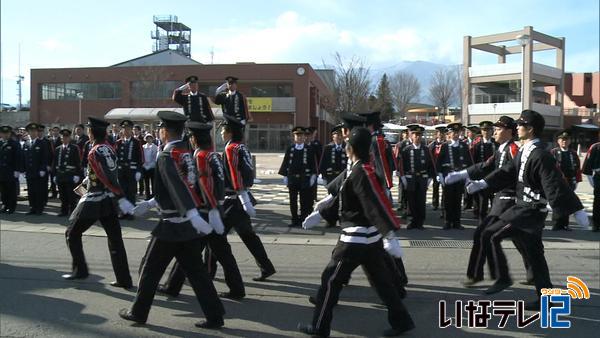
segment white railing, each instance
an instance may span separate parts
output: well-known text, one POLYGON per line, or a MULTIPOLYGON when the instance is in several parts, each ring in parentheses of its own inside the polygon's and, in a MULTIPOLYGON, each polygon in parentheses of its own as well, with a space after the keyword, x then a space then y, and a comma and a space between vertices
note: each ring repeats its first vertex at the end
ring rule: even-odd
MULTIPOLYGON (((470 115, 504 115, 519 114, 522 110, 522 102, 511 102, 509 103, 498 103, 476 104, 470 104, 468 107, 470 115)), ((545 116, 561 116, 561 108, 558 106, 547 105, 545 104, 533 103, 531 109, 536 111, 545 116)))
MULTIPOLYGON (((505 63, 503 64, 494 64, 473 66, 469 67, 469 76, 474 77, 491 76, 513 74, 521 74, 523 65, 520 63, 505 63)), ((537 63, 533 63, 532 70, 533 73, 553 78, 560 79, 562 75, 562 71, 560 69, 542 64, 537 63)))

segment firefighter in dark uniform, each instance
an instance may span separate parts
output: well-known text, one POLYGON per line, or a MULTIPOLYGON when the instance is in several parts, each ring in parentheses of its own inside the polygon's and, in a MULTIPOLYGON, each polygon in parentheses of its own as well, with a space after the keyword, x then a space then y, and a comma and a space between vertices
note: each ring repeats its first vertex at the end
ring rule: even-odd
MULTIPOLYGON (((135 204, 137 188, 137 183, 141 178, 141 170, 144 162, 142 145, 138 139, 133 136, 132 131, 133 123, 129 120, 123 120, 120 124, 123 130, 123 137, 118 140, 115 145, 115 151, 117 156, 118 166, 119 181, 126 197, 133 204, 135 204)), ((123 214, 122 218, 132 219, 134 215, 123 214)))
MULTIPOLYGON (((484 279, 483 268, 487 260, 491 278, 500 281, 484 292, 489 294, 494 293, 504 283, 512 283, 509 276, 500 276, 496 268, 497 264, 491 252, 485 250, 486 245, 483 241, 484 232, 488 226, 496 222, 501 214, 515 204, 515 186, 511 185, 504 188, 494 195, 494 201, 487 217, 479 223, 473 235, 473 244, 469 258, 467 270, 467 279, 462 283, 467 287, 471 287, 484 279)), ((501 116, 498 121, 494 124, 495 128, 494 138, 500 144, 493 155, 485 161, 477 163, 462 171, 449 173, 445 180, 450 184, 468 179, 473 180, 481 179, 494 170, 511 164, 517 154, 519 149, 513 140, 516 130, 515 120, 507 116, 501 116)), ((533 281, 532 272, 525 258, 524 243, 518 238, 512 238, 515 246, 523 256, 524 264, 527 271, 527 281, 533 281)))
POLYGON ((314 153, 314 149, 305 143, 306 130, 302 127, 296 127, 292 129, 294 144, 288 147, 279 170, 279 175, 284 176, 283 181, 289 191, 290 208, 292 220, 290 227, 299 227, 305 218, 312 212, 313 202, 313 188, 316 184, 317 174, 317 168, 316 157, 314 153), (300 200, 300 215, 298 215, 298 195, 300 200))
MULTIPOLYGON (((86 141, 82 148, 81 150, 80 148, 81 165, 83 172, 84 176, 87 175, 88 163, 88 156, 92 146, 92 142, 89 140, 87 141, 86 141)), ((114 148, 114 144, 107 140, 114 148)))
MULTIPOLYGON (((323 152, 323 146, 318 138, 317 127, 309 127, 305 130, 307 131, 306 138, 306 142, 313 150, 314 156, 315 154, 316 165, 317 171, 320 167, 320 162, 322 158, 323 152)), ((313 192, 313 201, 317 201, 317 196, 318 184, 314 184, 312 188, 313 192)))
MULTIPOLYGON (((475 145, 479 140, 480 129, 478 125, 470 125, 468 126, 463 126, 461 132, 465 132, 464 138, 458 138, 467 145, 473 157, 473 150, 475 145)), ((476 219, 479 217, 479 205, 477 201, 478 195, 470 195, 465 192, 463 198, 464 196, 464 210, 473 209, 473 213, 476 219)))
POLYGON ((24 144, 23 149, 24 166, 27 180, 28 197, 30 210, 27 214, 41 215, 44 209, 47 197, 48 181, 48 169, 51 159, 51 155, 49 149, 48 144, 39 137, 39 124, 35 123, 30 123, 25 127, 31 138, 31 139, 24 144))
POLYGON ((423 225, 426 217, 426 193, 431 181, 435 176, 435 168, 429 148, 424 145, 421 140, 422 135, 425 130, 422 126, 416 125, 409 129, 412 140, 412 144, 404 148, 400 156, 401 164, 400 176, 401 182, 407 194, 408 204, 411 211, 411 222, 408 224, 407 229, 424 229, 423 225))
POLYGON ((23 162, 23 154, 20 143, 12 137, 12 128, 9 126, 0 126, 0 193, 2 204, 2 208, 0 212, 11 214, 15 211, 17 203, 17 187, 20 174, 23 170, 22 166, 23 162))
MULTIPOLYGON (((206 261, 211 261, 213 256, 222 265, 226 284, 229 288, 229 292, 221 293, 220 297, 238 300, 245 297, 245 290, 242 278, 236 260, 232 253, 231 247, 224 232, 224 227, 222 219, 224 196, 224 170, 220 155, 216 152, 212 151, 213 145, 211 134, 212 125, 193 121, 189 121, 185 124, 190 132, 190 141, 195 149, 193 157, 196 167, 198 178, 194 185, 196 192, 200 198, 199 213, 215 230, 204 237, 207 245, 205 252, 206 261)), ((164 286, 159 286, 158 291, 175 297, 179 295, 184 283, 185 273, 181 266, 177 261, 173 267, 164 286)), ((211 275, 211 271, 207 272, 211 275)))
POLYGON ((48 148, 49 156, 49 161, 47 167, 46 167, 48 175, 47 175, 44 183, 46 188, 46 192, 43 196, 44 203, 44 207, 46 206, 48 201, 49 185, 49 181, 52 169, 52 163, 54 156, 54 148, 48 137, 46 136, 45 129, 45 125, 39 124, 38 133, 40 141, 48 148))
MULTIPOLYGON (((194 291, 196 297, 205 315, 206 320, 195 324, 197 327, 215 329, 224 326, 223 316, 225 311, 210 277, 202 261, 202 251, 205 245, 204 237, 214 230, 212 226, 206 222, 197 210, 201 199, 193 188, 197 178, 188 144, 181 140, 187 116, 171 111, 159 111, 158 116, 163 122, 167 140, 163 150, 158 154, 155 181, 155 195, 154 200, 160 212, 160 219, 153 231, 141 269, 137 293, 130 309, 120 309, 119 314, 122 318, 139 323, 146 322, 159 282, 166 268, 174 258, 180 264, 194 291)), ((149 201, 139 203, 147 205, 149 201)))
MULTIPOLYGON (((333 308, 337 303, 343 284, 358 266, 362 266, 370 277, 370 281, 388 309, 388 320, 391 327, 383 332, 383 336, 395 336, 414 328, 414 324, 393 283, 390 270, 385 262, 385 257, 389 255, 383 247, 397 253, 401 250, 398 240, 393 237, 393 232, 401 226, 394 214, 391 203, 370 162, 372 138, 371 132, 365 128, 354 128, 348 140, 347 153, 353 164, 349 173, 342 181, 339 192, 335 198, 339 199, 339 214, 342 231, 329 263, 322 273, 321 284, 317 294, 312 324, 298 324, 298 330, 306 334, 321 337, 329 337, 333 308)), ((330 201, 322 203, 317 210, 304 222, 303 227, 307 229, 317 224, 320 220, 320 211, 332 206, 333 197, 330 201)))
POLYGON ((462 195, 465 189, 463 183, 444 184, 444 177, 450 172, 464 169, 472 165, 472 158, 467 144, 458 139, 460 131, 462 127, 461 123, 452 123, 447 125, 450 140, 441 147, 435 168, 438 172, 437 176, 438 180, 443 187, 443 195, 445 222, 443 229, 465 229, 461 224, 461 207, 462 195))
POLYGON ((214 121, 214 116, 208 98, 205 94, 199 92, 198 77, 196 76, 190 76, 185 79, 186 83, 180 87, 174 90, 172 97, 173 100, 183 107, 185 116, 186 116, 192 121, 207 123, 214 121))
MULTIPOLYGON (((224 216, 225 234, 229 234, 230 229, 235 228, 236 232, 252 255, 261 271, 259 275, 253 278, 254 281, 263 281, 276 272, 274 267, 268 256, 261 240, 255 232, 250 219, 256 215, 254 207, 255 201, 248 192, 254 181, 254 170, 249 151, 243 142, 243 126, 237 119, 225 114, 225 122, 221 130, 221 136, 226 144, 223 155, 225 186, 224 216)), ((212 257, 207 263, 213 277, 216 272, 216 257, 212 257)))
MULTIPOLYGON (((477 141, 472 143, 472 147, 473 163, 479 163, 484 162, 494 155, 498 146, 498 145, 492 137, 493 135, 493 129, 494 123, 490 121, 483 121, 479 123, 479 127, 481 134, 477 141)), ((473 199, 473 203, 476 203, 477 207, 474 207, 474 212, 481 222, 487 216, 490 202, 492 197, 489 193, 484 191, 479 193, 476 198, 473 199)))
POLYGON ((74 140, 76 144, 79 148, 80 150, 80 154, 83 155, 84 147, 84 146, 88 140, 89 142, 89 136, 85 134, 84 130, 85 130, 84 126, 83 124, 79 124, 75 126, 75 133, 74 140))
POLYGON ((594 195, 593 208, 593 231, 595 232, 600 231, 600 142, 598 142, 589 147, 582 167, 582 171, 586 176, 590 184, 593 188, 594 195))
POLYGON ((71 143, 71 131, 67 129, 60 130, 62 137, 62 144, 55 148, 53 164, 54 181, 58 188, 61 204, 61 210, 58 216, 60 217, 69 215, 75 208, 77 201, 77 196, 73 190, 80 182, 82 176, 81 161, 78 147, 71 143))
POLYGON ((347 161, 347 157, 345 149, 345 144, 342 138, 341 131, 341 125, 338 125, 331 129, 332 142, 325 146, 323 152, 319 166, 319 173, 325 184, 329 183, 339 175, 342 171, 346 169, 347 161))
MULTIPOLYGON (((570 144, 571 130, 564 130, 558 134, 557 139, 558 147, 552 149, 551 152, 555 159, 569 187, 574 191, 576 190, 577 186, 582 180, 582 174, 579 157, 576 151, 569 148, 570 144)), ((553 220, 554 222, 552 230, 561 230, 572 231, 568 224, 569 224, 569 219, 568 215, 562 216, 553 213, 553 220)))
MULTIPOLYGON (((401 214, 403 218, 407 218, 410 213, 408 206, 407 193, 399 178, 398 190, 399 198, 399 205, 398 210, 401 214)), ((412 144, 412 142, 408 134, 408 128, 407 131, 402 133, 402 140, 394 146, 394 155, 397 165, 398 171, 401 164, 401 158, 402 150, 406 147, 412 144)))
POLYGON ((72 272, 61 277, 68 280, 87 278, 89 274, 82 244, 82 236, 95 222, 99 221, 107 235, 109 251, 114 272, 116 276, 116 281, 110 283, 113 287, 132 288, 132 282, 125 247, 123 242, 120 224, 117 217, 117 209, 124 213, 132 213, 134 207, 126 198, 119 184, 117 172, 118 168, 117 159, 112 148, 106 140, 106 128, 110 124, 101 119, 89 117, 88 130, 93 146, 88 156, 88 168, 87 179, 76 189, 83 193, 69 219, 69 225, 65 234, 68 247, 72 256, 72 272))
MULTIPOLYGON (((436 137, 428 146, 433 159, 434 163, 436 163, 442 146, 446 141, 446 127, 440 126, 436 128, 436 137)), ((433 210, 438 210, 440 203, 440 192, 439 194, 440 187, 440 183, 434 179, 432 186, 432 202, 433 210)))
POLYGON ((247 101, 244 95, 237 90, 237 84, 238 78, 233 76, 228 76, 224 79, 227 81, 216 89, 214 102, 222 107, 223 114, 231 117, 239 121, 242 126, 245 127, 247 123, 252 121, 252 117, 249 111, 247 101))
MULTIPOLYGON (((62 144, 60 134, 60 128, 55 126, 51 130, 51 134, 48 138, 52 151, 62 144)), ((57 186, 54 182, 54 171, 50 171, 50 186, 51 198, 56 198, 58 194, 57 186)), ((55 155, 53 153, 53 160, 55 155)), ((52 163, 52 166, 54 166, 54 163, 52 163)))
POLYGON ((393 176, 396 169, 396 165, 392 150, 392 148, 381 130, 382 125, 380 117, 380 112, 376 111, 371 113, 361 114, 367 119, 366 124, 372 133, 372 143, 371 148, 372 160, 371 162, 380 180, 381 184, 385 189, 389 199, 392 201, 391 189, 393 186, 393 176))
MULTIPOLYGON (((516 203, 500 215, 499 220, 486 228, 482 241, 497 259, 495 263, 500 276, 508 276, 508 266, 500 243, 504 238, 517 237, 526 244, 524 248, 527 262, 531 265, 536 292, 535 300, 524 305, 527 310, 539 311, 541 291, 545 288, 552 288, 548 267, 544 254, 544 248, 542 242, 542 232, 548 211, 545 205, 550 204, 553 211, 561 216, 574 214, 578 223, 584 226, 589 226, 588 217, 578 197, 568 186, 556 164, 555 160, 538 137, 542 134, 545 124, 543 116, 533 110, 524 110, 516 122, 518 126, 517 133, 523 144, 515 159, 510 164, 494 171, 481 180, 471 181, 467 187, 468 193, 473 193, 484 189, 497 190, 516 185, 516 203), (488 238, 486 234, 493 234, 488 238)), ((512 283, 498 279, 496 283, 500 285, 492 291, 498 292, 512 283)))

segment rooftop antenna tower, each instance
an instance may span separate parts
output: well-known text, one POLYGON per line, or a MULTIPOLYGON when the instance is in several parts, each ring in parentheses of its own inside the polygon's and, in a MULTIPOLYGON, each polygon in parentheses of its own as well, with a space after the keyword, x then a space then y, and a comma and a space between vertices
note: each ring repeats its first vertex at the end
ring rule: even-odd
POLYGON ((155 30, 151 32, 151 37, 155 42, 153 48, 153 52, 157 52, 169 49, 176 50, 187 57, 191 58, 191 28, 187 27, 185 24, 178 22, 178 17, 174 15, 153 15, 153 21, 155 25, 155 30))
POLYGON ((19 42, 18 49, 18 65, 17 86, 18 106, 18 110, 21 110, 22 106, 22 83, 24 79, 24 76, 22 76, 20 71, 21 71, 20 67, 21 55, 20 51, 21 49, 21 45, 19 42))

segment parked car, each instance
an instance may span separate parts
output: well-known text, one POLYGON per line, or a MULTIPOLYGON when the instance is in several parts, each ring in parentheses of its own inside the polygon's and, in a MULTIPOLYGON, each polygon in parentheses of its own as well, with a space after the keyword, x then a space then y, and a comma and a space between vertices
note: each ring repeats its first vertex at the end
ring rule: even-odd
POLYGON ((1 103, 1 111, 3 112, 12 111, 16 111, 17 109, 17 108, 9 104, 3 103, 1 103))

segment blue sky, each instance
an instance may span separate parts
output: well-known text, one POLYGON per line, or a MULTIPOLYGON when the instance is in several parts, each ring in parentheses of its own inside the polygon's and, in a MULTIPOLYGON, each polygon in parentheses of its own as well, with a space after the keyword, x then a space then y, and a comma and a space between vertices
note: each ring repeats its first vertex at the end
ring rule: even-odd
MULTIPOLYGON (((2 102, 16 103, 16 76, 18 72, 18 45, 21 44, 21 73, 25 76, 24 103, 29 97, 29 69, 36 68, 106 66, 150 53, 153 42, 150 38, 153 15, 173 14, 192 29, 192 58, 204 63, 210 63, 210 51, 214 50, 214 63, 227 63, 243 61, 266 62, 308 62, 316 66, 332 62, 334 52, 339 52, 343 57, 360 56, 377 73, 401 62, 420 60, 444 64, 462 63, 462 42, 465 35, 476 36, 516 30, 528 25, 543 33, 566 38, 566 71, 599 71, 599 0, 593 0, 526 0, 476 1, 410 0, 382 1, 378 0, 346 1, 319 0, 315 1, 159 1, 84 1, 36 1, 2 0, 1 6, 2 102)), ((554 61, 554 55, 544 52, 535 61, 545 63, 554 61)), ((487 60, 476 54, 475 62, 487 60)))

